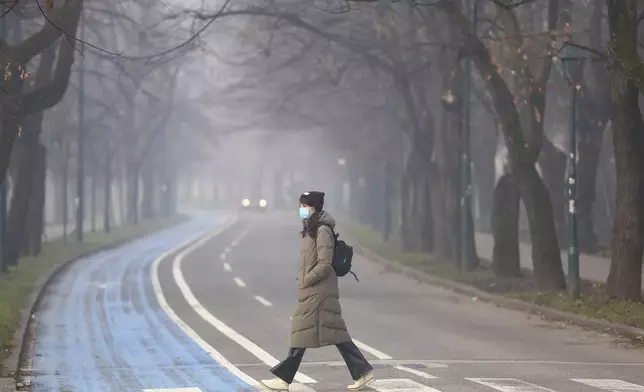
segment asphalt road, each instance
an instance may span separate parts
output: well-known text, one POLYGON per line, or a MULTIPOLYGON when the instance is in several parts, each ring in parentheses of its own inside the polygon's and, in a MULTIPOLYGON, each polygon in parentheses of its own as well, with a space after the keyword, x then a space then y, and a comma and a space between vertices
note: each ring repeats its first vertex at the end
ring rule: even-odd
MULTIPOLYGON (((541 320, 522 313, 503 309, 410 279, 356 255, 353 268, 360 278, 359 284, 350 275, 341 279, 341 303, 350 332, 367 357, 375 364, 378 381, 372 388, 382 392, 441 391, 445 392, 468 391, 542 392, 549 391, 644 391, 644 351, 617 344, 612 337, 541 320)), ((286 354, 288 347, 290 316, 296 304, 296 273, 299 244, 297 220, 271 214, 242 221, 215 237, 187 250, 179 260, 168 258, 159 265, 160 282, 169 304, 193 331, 212 346, 236 368, 255 380, 270 377, 269 367, 286 354)), ((301 383, 314 391, 341 391, 351 380, 336 349, 329 347, 307 351, 301 370, 301 383)))
MULTIPOLYGON (((221 226, 222 216, 211 216, 73 265, 52 285, 37 315, 37 332, 26 374, 32 374, 33 391, 142 392, 219 392, 252 390, 259 379, 271 377, 268 369, 288 352, 290 317, 296 303, 296 275, 299 244, 297 215, 289 216, 268 213, 221 226), (199 238, 196 242, 169 253, 186 241, 199 238), (208 229, 218 225, 219 229, 204 236, 208 229)), ((644 391, 644 351, 615 342, 614 338, 503 309, 410 279, 356 255, 353 266, 361 282, 356 282, 350 275, 341 279, 341 304, 351 335, 373 365, 378 379, 371 389, 382 392, 417 392, 496 391, 509 392, 644 391)), ((335 347, 307 351, 293 391, 344 391, 351 380, 335 347)))

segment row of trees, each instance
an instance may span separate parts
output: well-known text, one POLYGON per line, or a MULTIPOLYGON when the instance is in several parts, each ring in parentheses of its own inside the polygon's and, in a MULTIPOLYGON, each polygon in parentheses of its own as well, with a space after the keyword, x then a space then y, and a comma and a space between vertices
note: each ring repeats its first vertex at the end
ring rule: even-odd
MULTIPOLYGON (((353 194, 351 210, 364 222, 380 229, 386 235, 397 230, 407 251, 432 251, 444 259, 458 260, 462 220, 472 231, 489 227, 494 235, 493 269, 499 277, 519 276, 520 204, 524 207, 532 249, 534 276, 539 290, 564 289, 566 285, 560 249, 568 245, 565 239, 566 216, 565 179, 568 152, 575 147, 578 153, 578 211, 582 251, 597 252, 602 242, 610 244, 611 269, 607 287, 611 296, 641 301, 641 276, 643 239, 642 120, 638 100, 642 77, 642 61, 638 53, 641 5, 632 0, 586 2, 573 0, 475 1, 477 17, 473 19, 461 1, 372 1, 326 2, 275 0, 268 4, 256 2, 234 3, 216 16, 247 17, 247 24, 237 23, 237 68, 246 77, 228 88, 226 98, 251 90, 263 98, 246 104, 256 111, 279 114, 265 125, 277 130, 323 129, 324 138, 335 152, 324 157, 333 167, 337 157, 345 157, 348 164, 335 170, 346 170, 353 194), (473 96, 471 145, 477 206, 485 213, 460 219, 461 158, 464 152, 463 120, 469 97, 463 89, 467 74, 463 59, 472 60, 473 96), (565 43, 573 43, 589 53, 578 86, 578 146, 571 146, 562 140, 571 108, 567 103, 570 86, 562 75, 558 55, 565 43), (612 232, 607 241, 596 234, 612 232)), ((184 14, 203 22, 213 19, 214 14, 189 10, 184 14)), ((470 239, 471 268, 477 265, 473 235, 470 239)))
POLYGON ((151 0, 125 4, 85 0, 66 0, 53 2, 3 2, 0 41, 0 62, 4 75, 0 97, 0 179, 9 205, 0 205, 0 219, 4 225, 2 239, 2 269, 16 265, 22 254, 39 254, 46 224, 63 224, 66 237, 70 217, 75 217, 75 238, 82 241, 88 212, 91 216, 91 228, 96 231, 100 217, 105 233, 116 223, 138 224, 140 220, 172 215, 176 209, 175 186, 179 173, 193 162, 191 154, 185 154, 185 149, 196 148, 204 141, 196 131, 209 127, 209 119, 176 87, 185 78, 184 69, 190 70, 191 57, 185 55, 196 47, 194 23, 162 22, 169 12, 161 3, 151 0), (47 222, 45 211, 46 200, 53 200, 53 220, 47 222), (47 183, 53 185, 54 195, 46 195, 47 183), (181 137, 184 132, 191 132, 192 138, 181 137), (178 153, 187 156, 177 160, 178 153))
MULTIPOLYGON (((642 122, 638 99, 644 73, 638 50, 639 29, 638 1, 585 2, 580 0, 476 1, 476 18, 456 0, 427 3, 408 1, 319 2, 311 0, 227 1, 219 9, 195 9, 149 1, 132 4, 94 4, 87 0, 66 0, 48 10, 35 5, 16 5, 3 17, 2 64, 5 75, 1 102, 0 167, 5 184, 10 176, 12 193, 5 262, 15 264, 24 244, 40 241, 43 167, 51 167, 53 178, 67 177, 69 167, 75 167, 81 206, 88 161, 103 172, 88 175, 103 188, 104 218, 108 220, 113 184, 120 169, 127 184, 127 219, 133 223, 155 214, 153 206, 170 205, 178 169, 187 166, 213 135, 180 137, 176 133, 210 128, 213 109, 274 131, 322 130, 316 159, 305 163, 312 170, 346 176, 352 189, 351 210, 355 217, 380 229, 385 237, 397 231, 407 251, 430 251, 447 260, 459 260, 460 232, 491 229, 495 239, 493 269, 501 278, 519 275, 520 204, 524 207, 531 242, 536 284, 541 289, 564 289, 565 283, 560 250, 565 243, 566 207, 564 197, 567 152, 576 147, 579 159, 579 213, 582 249, 594 253, 602 242, 610 243, 611 271, 607 284, 611 296, 640 300, 643 237, 642 122), (570 108, 564 102, 570 87, 559 72, 558 52, 566 41, 585 47, 595 60, 586 62, 579 86, 579 144, 572 147, 561 141, 570 108), (484 213, 460 218, 461 163, 466 144, 462 130, 470 102, 464 58, 473 62, 471 147, 477 207, 484 213), (208 73, 213 61, 232 66, 224 79, 208 73), (600 231, 597 216, 610 216, 613 223, 600 231), (36 16, 45 20, 41 29, 23 21, 36 16), (612 230, 608 242, 596 234, 612 230), (44 152, 56 165, 43 165, 44 152), (54 175, 54 166, 68 168, 54 175), (190 79, 192 88, 179 88, 190 79), (203 41, 214 32, 217 40, 203 41), (202 94, 188 93, 201 86, 202 94), (347 164, 335 165, 340 156, 347 164)), ((477 265, 474 236, 469 237, 470 268, 477 265)), ((227 131, 243 129, 239 122, 226 125, 227 131)))

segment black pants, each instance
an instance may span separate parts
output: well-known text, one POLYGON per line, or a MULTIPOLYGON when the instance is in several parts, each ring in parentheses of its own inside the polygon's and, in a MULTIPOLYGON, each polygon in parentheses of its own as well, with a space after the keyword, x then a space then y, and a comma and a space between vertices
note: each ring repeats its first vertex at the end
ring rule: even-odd
MULTIPOLYGON (((372 366, 368 362, 355 344, 352 341, 336 345, 346 364, 353 379, 356 380, 373 370, 372 366)), ((306 349, 304 348, 290 348, 287 358, 270 370, 273 374, 289 384, 291 384, 297 372, 306 349)))

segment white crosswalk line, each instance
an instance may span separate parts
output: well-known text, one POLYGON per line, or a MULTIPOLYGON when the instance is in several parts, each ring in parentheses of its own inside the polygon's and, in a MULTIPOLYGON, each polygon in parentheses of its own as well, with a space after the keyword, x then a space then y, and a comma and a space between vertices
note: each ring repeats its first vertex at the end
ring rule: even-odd
POLYGON ((298 383, 294 383, 289 386, 289 392, 317 392, 312 388, 303 384, 298 383))
POLYGON ((377 391, 382 392, 440 392, 442 391, 424 385, 412 380, 408 379, 376 379, 369 387, 377 391))
POLYGON ((557 391, 524 381, 512 378, 465 378, 468 380, 497 390, 503 392, 555 392, 557 391))
POLYGON ((221 253, 219 257, 223 260, 226 259, 226 253, 221 253))
POLYGON ((395 365, 394 368, 403 371, 413 374, 426 379, 436 379, 437 377, 416 369, 410 368, 406 366, 400 365, 395 365))
POLYGON ((202 392, 199 388, 193 387, 189 387, 191 388, 179 388, 159 389, 144 389, 143 392, 202 392))
POLYGON ((231 269, 232 269, 230 264, 228 263, 224 263, 223 266, 226 271, 231 271, 231 269))
POLYGON ((644 386, 639 385, 631 383, 617 379, 571 379, 573 381, 593 387, 600 389, 605 390, 612 392, 623 392, 627 391, 644 392, 644 386))
POLYGON ((240 278, 239 277, 235 277, 234 280, 236 284, 240 287, 245 287, 246 285, 244 281, 240 278))

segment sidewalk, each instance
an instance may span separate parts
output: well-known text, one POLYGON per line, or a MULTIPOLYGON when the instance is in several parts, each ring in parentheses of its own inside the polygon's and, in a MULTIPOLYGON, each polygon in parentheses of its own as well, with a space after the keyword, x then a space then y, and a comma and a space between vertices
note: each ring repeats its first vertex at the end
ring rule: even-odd
MULTIPOLYGON (((592 281, 605 282, 608 276, 610 265, 610 259, 602 257, 584 254, 580 254, 580 278, 592 281)), ((492 259, 493 249, 493 238, 491 234, 476 233, 476 246, 479 257, 490 260, 492 259)), ((520 243, 520 257, 521 267, 532 270, 531 245, 520 243)), ((567 259, 566 252, 562 252, 562 261, 565 273, 567 274, 567 259)))

